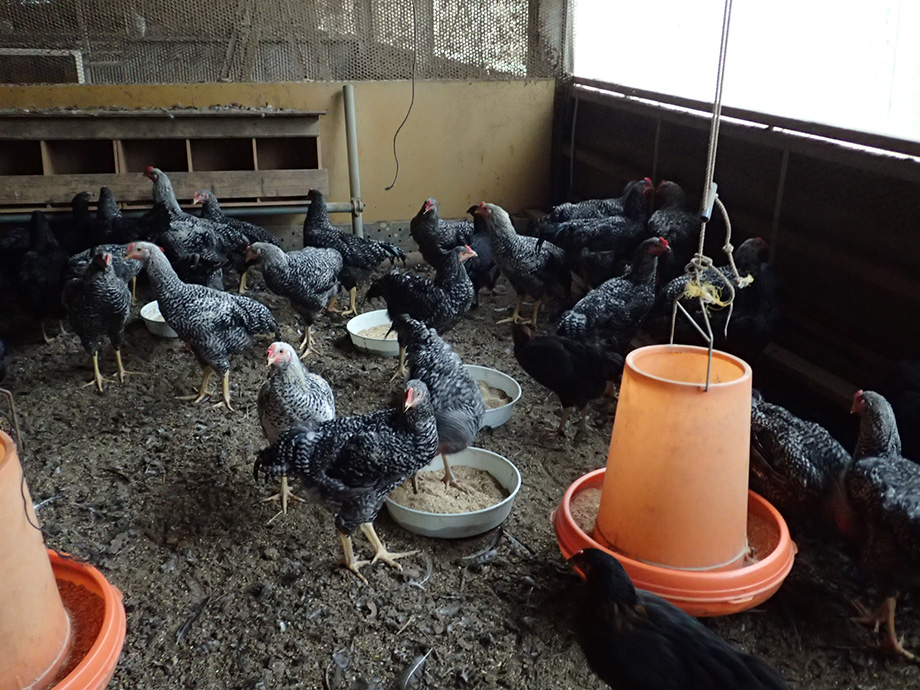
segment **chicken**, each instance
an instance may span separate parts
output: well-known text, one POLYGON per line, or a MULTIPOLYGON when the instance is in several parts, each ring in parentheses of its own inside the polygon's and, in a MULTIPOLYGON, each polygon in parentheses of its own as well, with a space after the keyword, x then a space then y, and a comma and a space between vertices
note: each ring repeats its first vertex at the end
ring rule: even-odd
POLYGON ((308 196, 310 204, 303 226, 303 240, 304 246, 335 249, 342 255, 344 267, 341 276, 341 282, 350 294, 350 306, 342 315, 357 314, 356 301, 356 292, 358 283, 367 280, 375 268, 384 260, 389 259, 391 266, 397 258, 405 262, 405 253, 395 245, 340 232, 329 221, 325 198, 318 189, 310 189, 308 196))
MULTIPOLYGON (((210 190, 198 190, 193 197, 193 203, 202 204, 201 217, 216 223, 226 225, 242 234, 248 246, 259 241, 280 247, 280 243, 272 233, 258 225, 225 215, 220 207, 217 197, 210 190)), ((245 257, 245 253, 236 246, 233 251, 229 254, 229 258, 241 276, 239 290, 241 294, 245 292, 248 273, 248 262, 245 257)))
POLYGON ((797 417, 783 407, 766 402, 759 391, 754 390, 752 399, 750 487, 771 502, 790 524, 809 522, 833 527, 846 503, 844 488, 844 477, 853 460, 851 454, 820 425, 797 417))
POLYGON ((257 241, 246 250, 247 261, 262 261, 265 283, 271 291, 287 298, 304 321, 304 335, 299 350, 302 357, 312 352, 318 354, 312 343, 312 325, 318 315, 338 292, 340 284, 339 279, 343 266, 342 256, 335 250, 309 247, 296 251, 286 253, 277 245, 257 241))
POLYGON ((518 300, 512 316, 508 319, 502 319, 499 323, 511 322, 516 323, 520 320, 520 310, 525 294, 535 299, 531 322, 536 327, 540 306, 543 298, 551 288, 558 286, 568 295, 571 287, 571 274, 567 268, 563 251, 548 241, 539 246, 537 238, 517 234, 506 211, 499 206, 482 202, 475 212, 483 218, 489 233, 494 259, 518 295, 518 300))
POLYGON ((858 391, 854 397, 852 411, 861 415, 859 436, 854 453, 854 463, 845 477, 845 488, 852 514, 850 520, 842 526, 844 534, 855 541, 859 549, 859 561, 863 570, 877 582, 887 597, 874 615, 857 603, 863 617, 857 620, 874 626, 876 632, 883 623, 886 627, 886 647, 910 660, 914 660, 916 655, 906 650, 897 635, 895 625, 895 608, 900 589, 920 585, 920 465, 900 455, 900 441, 893 411, 884 397, 872 391, 858 391))
POLYGON ((896 371, 880 390, 890 403, 894 411, 901 437, 901 441, 904 455, 910 458, 920 458, 920 359, 906 359, 897 363, 896 371))
MULTIPOLYGON (((733 257, 742 280, 749 283, 743 288, 738 286, 729 265, 704 269, 701 278, 702 285, 710 291, 715 301, 710 301, 708 314, 714 337, 714 346, 754 363, 772 337, 777 323, 775 284, 771 268, 763 259, 769 247, 761 237, 746 239, 734 252, 733 257), (730 308, 723 306, 728 290, 727 285, 733 286, 735 296, 730 308)), ((702 325, 703 321, 699 299, 686 296, 685 291, 692 278, 685 273, 672 280, 659 290, 655 304, 644 326, 652 337, 664 343, 670 340, 673 306, 676 299, 690 314, 696 323, 702 325)), ((708 345, 700 333, 682 314, 678 314, 675 324, 675 342, 708 345)))
POLYGON ((430 265, 437 268, 443 255, 456 247, 469 244, 474 229, 473 224, 466 220, 456 221, 444 221, 440 220, 437 201, 430 197, 424 203, 421 209, 412 219, 410 223, 410 235, 418 245, 423 258, 430 265))
POLYGON ((524 370, 539 383, 552 391, 559 397, 562 407, 562 416, 558 431, 560 435, 565 435, 565 427, 572 409, 577 408, 581 413, 577 436, 585 432, 587 417, 585 409, 588 402, 601 396, 622 374, 624 363, 623 357, 598 342, 583 342, 557 335, 535 336, 530 328, 523 324, 513 324, 512 329, 515 358, 524 370))
POLYGON ((216 370, 222 380, 222 404, 232 411, 229 389, 229 372, 232 355, 240 353, 250 346, 255 334, 273 333, 276 340, 280 340, 280 330, 269 309, 255 300, 242 296, 229 294, 203 286, 183 283, 159 248, 151 243, 139 242, 130 245, 126 258, 141 260, 145 265, 146 273, 156 295, 160 311, 166 322, 191 349, 204 369, 198 395, 179 399, 192 399, 196 404, 208 397, 207 386, 211 373, 216 370))
POLYGON ((168 223, 168 213, 163 205, 157 206, 140 219, 130 219, 124 217, 115 197, 110 188, 103 185, 100 189, 95 222, 95 235, 97 244, 117 244, 126 245, 136 241, 145 241, 151 239, 151 227, 156 225, 155 219, 158 215, 162 217, 162 222, 168 223))
POLYGON ((581 341, 592 339, 601 340, 614 349, 624 348, 637 330, 654 303, 655 297, 655 283, 658 258, 670 251, 668 241, 660 237, 654 237, 643 241, 635 251, 630 268, 622 277, 612 278, 587 294, 569 311, 564 314, 558 328, 558 335, 581 341))
POLYGON ((64 319, 65 313, 61 299, 64 275, 68 260, 67 251, 59 245, 48 223, 46 216, 40 211, 33 211, 30 221, 29 250, 24 254, 20 264, 17 279, 17 285, 21 301, 27 312, 35 318, 39 319, 43 338, 46 343, 52 342, 47 334, 44 321, 48 318, 59 320, 64 319))
POLYGON ((376 534, 373 524, 389 492, 427 464, 438 450, 437 426, 427 387, 421 380, 407 381, 405 401, 402 407, 292 428, 284 431, 274 444, 260 452, 254 466, 254 474, 275 477, 286 474, 297 477, 334 514, 336 528, 344 553, 344 566, 366 583, 360 568, 369 562, 356 560, 352 546, 352 535, 359 528, 376 550, 371 564, 380 560, 400 570, 397 559, 414 553, 390 553, 376 534))
POLYGON ((67 281, 64 288, 63 299, 66 306, 69 323, 79 338, 83 347, 93 360, 94 378, 88 385, 95 384, 99 392, 103 392, 103 378, 99 370, 98 357, 104 335, 108 337, 115 351, 119 379, 123 384, 126 373, 121 356, 121 349, 124 339, 125 325, 130 314, 131 294, 124 279, 115 272, 112 253, 97 248, 82 274, 67 281))
MULTIPOLYGON (((303 422, 324 422, 335 418, 336 412, 333 392, 328 382, 319 375, 311 373, 295 354, 294 348, 283 342, 274 342, 267 349, 267 364, 270 368, 269 377, 260 389, 257 402, 260 423, 265 437, 270 444, 275 442, 284 430, 303 422)), ((289 490, 286 474, 281 474, 281 492, 264 500, 281 500, 282 513, 286 513, 289 499, 303 501, 289 490)))
POLYGON ((110 254, 112 267, 116 275, 126 283, 131 283, 132 306, 136 301, 136 278, 143 269, 143 263, 137 260, 125 258, 128 248, 128 244, 103 244, 71 256, 68 261, 68 265, 65 274, 65 281, 78 277, 84 274, 96 253, 102 251, 110 254))
POLYGON ((577 552, 568 563, 581 572, 586 581, 576 589, 573 603, 576 634, 589 666, 609 687, 642 690, 788 690, 788 686, 774 669, 760 658, 737 649, 696 620, 669 602, 650 592, 635 588, 628 575, 616 558, 598 549, 592 548, 577 552))
POLYGON ((501 273, 500 269, 494 261, 490 237, 484 217, 476 213, 478 206, 473 205, 466 211, 472 216, 474 231, 470 238, 469 245, 477 255, 466 262, 464 266, 471 280, 474 290, 474 296, 471 308, 477 308, 479 304, 479 292, 484 288, 488 288, 493 293, 501 273))
POLYGON ((662 179, 655 191, 655 201, 656 209, 649 219, 647 227, 650 236, 661 236, 669 242, 672 252, 661 268, 662 282, 667 282, 683 273, 687 264, 696 250, 701 224, 698 209, 693 208, 684 190, 675 182, 662 179))
MULTIPOLYGON (((10 414, 12 425, 16 435, 16 442, 20 453, 22 453, 23 449, 18 421, 13 394, 9 389, 0 387, 0 395, 2 395, 7 399, 10 410, 10 414)), ((11 356, 4 341, 0 337, 0 384, 3 384, 6 378, 8 368, 11 361, 11 356)))
MULTIPOLYGON (((442 257, 434 280, 426 276, 393 270, 377 279, 372 283, 366 295, 367 299, 381 298, 386 302, 388 314, 393 321, 398 314, 407 314, 433 328, 440 334, 444 334, 460 321, 463 316, 470 308, 474 295, 472 283, 462 264, 476 254, 469 246, 462 246, 451 250, 442 257)), ((393 378, 405 375, 405 348, 401 346, 398 366, 393 378)))
POLYGON ((185 282, 221 288, 222 267, 226 265, 228 253, 239 248, 245 249, 248 243, 240 233, 220 224, 186 213, 179 205, 168 177, 160 169, 148 167, 144 174, 154 182, 154 199, 156 206, 165 206, 168 216, 164 227, 153 227, 153 234, 156 242, 161 245, 179 277, 185 282))
POLYGON ((458 488, 463 488, 452 472, 448 459, 449 454, 457 453, 471 446, 480 429, 485 411, 485 405, 478 385, 464 367, 460 358, 438 334, 437 330, 405 314, 397 314, 393 320, 393 328, 397 333, 401 347, 405 350, 409 377, 423 381, 428 387, 437 425, 439 443, 436 451, 444 457, 444 483, 458 488))
POLYGON ((538 221, 539 225, 555 224, 577 219, 593 219, 619 215, 623 215, 628 200, 636 188, 645 185, 650 187, 654 185, 649 177, 641 180, 634 180, 627 183, 621 197, 612 199, 592 199, 577 203, 563 203, 552 208, 551 212, 538 221))
POLYGON ((69 221, 56 223, 53 229, 58 244, 70 254, 81 252, 93 246, 95 240, 94 231, 95 220, 90 210, 90 200, 91 196, 86 190, 76 194, 71 201, 71 217, 69 221))

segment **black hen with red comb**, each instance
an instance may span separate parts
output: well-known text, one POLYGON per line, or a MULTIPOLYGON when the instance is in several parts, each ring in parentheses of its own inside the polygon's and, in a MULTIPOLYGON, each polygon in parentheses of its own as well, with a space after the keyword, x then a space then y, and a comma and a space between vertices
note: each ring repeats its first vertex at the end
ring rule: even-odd
POLYGON ((760 658, 735 648, 692 617, 653 593, 635 588, 624 568, 614 557, 598 549, 586 549, 569 558, 569 563, 583 574, 586 582, 575 589, 573 598, 574 622, 577 638, 591 669, 611 688, 637 690, 787 690, 788 686, 775 669, 760 658))
POLYGON ((692 204, 685 191, 675 182, 662 179, 655 191, 655 205, 656 209, 649 219, 648 226, 649 234, 667 239, 671 247, 671 255, 664 260, 660 269, 661 282, 667 282, 682 274, 697 248, 701 224, 698 209, 692 204))

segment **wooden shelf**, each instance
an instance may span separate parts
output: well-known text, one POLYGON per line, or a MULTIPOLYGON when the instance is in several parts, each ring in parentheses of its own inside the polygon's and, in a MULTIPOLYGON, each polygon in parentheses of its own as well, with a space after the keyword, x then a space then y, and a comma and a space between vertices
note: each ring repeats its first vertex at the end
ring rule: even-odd
POLYGON ((228 110, 136 111, 52 113, 0 113, 0 215, 65 205, 81 190, 95 195, 100 185, 109 186, 120 203, 132 206, 150 206, 152 183, 141 174, 150 165, 168 173, 179 201, 189 200, 197 189, 210 189, 224 202, 236 207, 303 202, 311 186, 328 192, 328 171, 320 167, 319 112, 228 110))

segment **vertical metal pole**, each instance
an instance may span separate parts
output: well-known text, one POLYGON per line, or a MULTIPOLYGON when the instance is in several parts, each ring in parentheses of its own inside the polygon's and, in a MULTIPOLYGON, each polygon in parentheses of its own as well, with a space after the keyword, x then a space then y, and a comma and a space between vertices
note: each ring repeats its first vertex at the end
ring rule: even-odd
POLYGON ((769 261, 771 266, 775 267, 775 261, 782 208, 790 153, 790 148, 788 144, 784 147, 781 163, 774 208, 769 246, 769 261))
POLYGON ((363 202, 361 198, 358 153, 357 133, 354 102, 354 94, 353 85, 347 84, 343 87, 346 131, 347 153, 349 181, 352 210, 352 217, 353 233, 360 237, 364 236, 362 212, 363 212, 363 202))

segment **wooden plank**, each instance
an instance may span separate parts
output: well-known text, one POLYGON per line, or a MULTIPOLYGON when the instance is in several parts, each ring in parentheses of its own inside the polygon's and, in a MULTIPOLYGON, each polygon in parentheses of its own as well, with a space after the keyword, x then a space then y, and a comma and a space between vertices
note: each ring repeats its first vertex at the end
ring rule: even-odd
POLYGON ((176 119, 151 117, 123 118, 101 117, 77 119, 60 116, 43 118, 23 117, 0 117, 0 139, 125 139, 196 138, 302 137, 307 136, 318 137, 320 132, 317 116, 305 116, 298 118, 275 119, 256 116, 229 118, 217 116, 176 119))
MULTIPOLYGON (((260 198, 267 201, 279 197, 292 197, 305 198, 308 188, 328 189, 328 170, 301 169, 296 170, 242 171, 207 171, 169 174, 178 199, 190 199, 198 189, 211 189, 221 199, 260 198)), ((44 176, 35 175, 21 176, 0 176, 0 205, 23 204, 43 205, 50 203, 68 203, 77 192, 85 190, 95 193, 101 184, 109 187, 120 202, 151 202, 152 182, 141 174, 75 174, 44 176)), ((18 209, 7 209, 11 212, 22 212, 18 209)))
POLYGON ((794 380, 828 400, 843 407, 847 407, 851 402, 854 394, 860 387, 852 383, 771 342, 765 349, 764 355, 771 365, 794 380))

